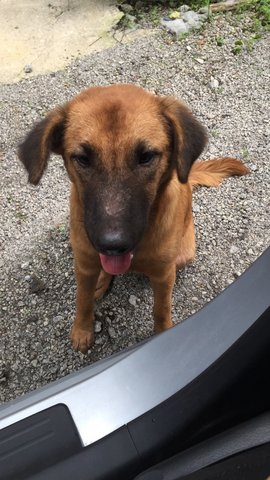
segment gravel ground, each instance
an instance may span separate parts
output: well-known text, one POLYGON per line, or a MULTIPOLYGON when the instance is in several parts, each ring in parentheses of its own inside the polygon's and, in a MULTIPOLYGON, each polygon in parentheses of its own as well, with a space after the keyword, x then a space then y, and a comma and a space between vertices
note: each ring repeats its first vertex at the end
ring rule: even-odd
POLYGON ((64 71, 23 81, 14 85, 1 86, 0 119, 1 130, 0 187, 1 228, 0 233, 0 314, 0 349, 2 358, 0 362, 0 390, 2 403, 34 389, 124 348, 153 334, 151 289, 145 277, 131 274, 116 279, 110 292, 96 307, 96 345, 84 356, 71 350, 69 332, 74 313, 75 285, 71 253, 68 241, 68 207, 69 183, 60 158, 53 158, 41 185, 36 188, 27 185, 25 173, 16 158, 16 144, 32 124, 54 106, 65 101, 89 85, 103 85, 115 82, 133 82, 162 94, 171 94, 183 98, 209 130, 210 142, 204 158, 223 154, 242 157, 251 170, 250 176, 230 179, 217 189, 198 189, 194 196, 194 211, 197 230, 198 251, 196 261, 179 273, 175 287, 173 313, 175 322, 181 321, 200 308, 229 284, 259 256, 269 243, 269 164, 268 160, 269 108, 269 35, 264 35, 251 50, 245 48, 237 56, 232 53, 234 42, 243 34, 249 40, 250 32, 241 33, 249 21, 247 15, 240 25, 231 15, 217 17, 203 31, 178 42, 163 32, 99 53, 74 63, 64 71), (211 76, 218 81, 218 88, 210 88, 211 76), (217 46, 216 37, 223 35, 224 45, 217 46))

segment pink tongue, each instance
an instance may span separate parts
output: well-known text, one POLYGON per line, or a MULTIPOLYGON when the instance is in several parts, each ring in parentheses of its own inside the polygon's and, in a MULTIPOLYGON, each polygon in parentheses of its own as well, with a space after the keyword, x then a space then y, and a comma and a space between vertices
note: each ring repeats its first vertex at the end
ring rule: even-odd
POLYGON ((132 256, 131 252, 126 254, 117 256, 109 256, 107 255, 99 254, 103 270, 108 273, 114 275, 116 275, 124 273, 128 270, 131 264, 132 256))

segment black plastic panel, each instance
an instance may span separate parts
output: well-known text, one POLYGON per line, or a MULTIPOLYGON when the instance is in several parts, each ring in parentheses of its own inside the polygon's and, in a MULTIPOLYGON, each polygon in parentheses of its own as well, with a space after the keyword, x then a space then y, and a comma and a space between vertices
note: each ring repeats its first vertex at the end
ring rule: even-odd
POLYGON ((0 431, 0 480, 21 480, 28 479, 30 475, 34 473, 58 462, 81 450, 82 446, 75 426, 67 408, 63 405, 58 405, 29 417, 0 431))
MULTIPOLYGON (((227 480, 266 480, 270 472, 270 442, 268 444, 243 452, 230 458, 192 474, 183 477, 179 477, 175 480, 220 480, 218 479, 227 480)), ((163 480, 167 480, 165 476, 163 480)))
POLYGON ((147 413, 127 425, 140 456, 144 461, 146 465, 154 464, 205 439, 270 409, 269 369, 270 361, 270 307, 265 312, 253 325, 223 356, 187 387, 147 413))
POLYGON ((137 452, 126 427, 123 427, 117 431, 92 445, 83 449, 80 453, 71 457, 64 461, 33 476, 29 477, 29 480, 131 480, 142 469, 137 452))
POLYGON ((167 471, 168 472, 161 473, 158 469, 154 469, 139 476, 134 480, 266 480, 270 472, 270 442, 268 444, 242 452, 218 463, 188 475, 183 476, 180 474, 171 476, 171 472, 167 471))
MULTIPOLYGON (((258 452, 260 446, 264 450, 263 446, 267 444, 268 460, 269 473, 270 471, 270 412, 268 412, 223 432, 180 453, 158 464, 137 476, 135 480, 148 480, 152 479, 175 480, 185 478, 196 473, 201 472, 203 477, 205 471, 208 471, 208 467, 223 463, 218 473, 226 473, 225 461, 230 458, 243 453, 254 449, 258 452)), ((242 476, 241 480, 246 480, 246 476, 242 476)), ((217 477, 223 479, 222 475, 217 477)), ((258 480, 255 475, 254 480, 258 480)))

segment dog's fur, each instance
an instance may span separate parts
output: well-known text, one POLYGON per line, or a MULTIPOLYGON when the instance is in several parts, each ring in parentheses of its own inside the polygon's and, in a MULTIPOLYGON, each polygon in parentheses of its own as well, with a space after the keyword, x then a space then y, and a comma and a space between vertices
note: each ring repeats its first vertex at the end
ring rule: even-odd
POLYGON ((74 348, 85 353, 93 341, 93 320, 94 298, 100 298, 109 286, 113 273, 121 273, 127 270, 142 272, 149 277, 154 293, 154 312, 155 330, 159 332, 172 326, 171 313, 171 298, 177 269, 182 267, 193 259, 195 254, 195 239, 192 212, 192 187, 198 185, 217 186, 226 176, 247 174, 248 170, 238 159, 224 158, 194 163, 204 149, 207 139, 206 131, 182 102, 170 97, 159 97, 133 85, 114 85, 88 89, 63 106, 55 109, 30 132, 19 148, 19 157, 28 172, 30 184, 38 184, 46 167, 51 152, 62 155, 72 184, 70 206, 70 222, 71 242, 74 255, 77 285, 77 310, 71 336, 74 348))

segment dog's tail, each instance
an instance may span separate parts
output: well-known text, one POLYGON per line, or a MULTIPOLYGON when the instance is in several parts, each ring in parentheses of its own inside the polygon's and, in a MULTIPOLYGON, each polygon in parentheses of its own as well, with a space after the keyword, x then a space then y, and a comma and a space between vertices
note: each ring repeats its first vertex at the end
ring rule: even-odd
POLYGON ((215 159, 210 160, 195 162, 192 166, 189 177, 189 182, 193 187, 198 186, 206 186, 208 187, 217 186, 221 183, 223 179, 232 176, 240 176, 245 175, 249 173, 249 169, 239 160, 234 158, 226 157, 222 157, 215 159))

